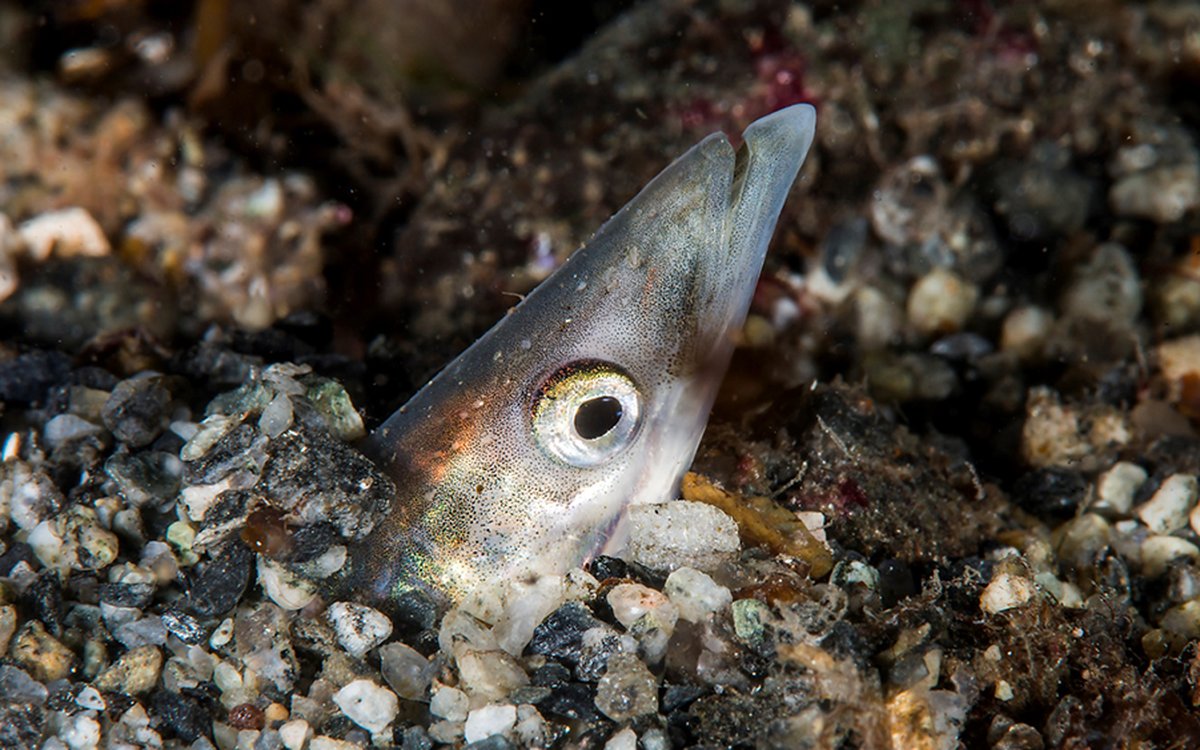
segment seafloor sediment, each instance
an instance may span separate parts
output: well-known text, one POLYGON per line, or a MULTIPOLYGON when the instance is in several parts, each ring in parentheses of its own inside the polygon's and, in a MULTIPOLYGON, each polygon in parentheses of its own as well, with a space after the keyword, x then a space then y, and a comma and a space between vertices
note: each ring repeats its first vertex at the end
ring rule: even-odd
POLYGON ((1193 3, 656 1, 595 3, 582 23, 541 2, 199 2, 175 6, 114 2, 0 4, 0 747, 348 750, 355 747, 790 748, 1188 748, 1200 746, 1200 107, 1200 7, 1193 3), (736 133, 756 117, 800 100, 818 106, 818 139, 785 210, 728 380, 679 502, 637 508, 629 550, 557 580, 512 584, 445 614, 417 607, 388 616, 323 589, 353 542, 403 495, 355 448, 356 441, 558 264, 672 157, 713 129, 736 133))

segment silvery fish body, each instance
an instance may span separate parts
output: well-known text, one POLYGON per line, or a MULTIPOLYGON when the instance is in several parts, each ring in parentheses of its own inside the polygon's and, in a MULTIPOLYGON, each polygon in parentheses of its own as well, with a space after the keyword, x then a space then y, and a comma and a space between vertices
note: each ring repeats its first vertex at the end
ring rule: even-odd
POLYGON ((622 512, 629 503, 669 500, 693 457, 748 307, 778 215, 814 137, 815 113, 810 105, 795 105, 751 123, 737 152, 723 134, 711 134, 666 168, 547 279, 375 431, 366 448, 394 480, 400 494, 388 516, 350 554, 348 581, 359 598, 386 605, 415 592, 448 604, 487 582, 565 572, 598 552, 622 544, 622 512))

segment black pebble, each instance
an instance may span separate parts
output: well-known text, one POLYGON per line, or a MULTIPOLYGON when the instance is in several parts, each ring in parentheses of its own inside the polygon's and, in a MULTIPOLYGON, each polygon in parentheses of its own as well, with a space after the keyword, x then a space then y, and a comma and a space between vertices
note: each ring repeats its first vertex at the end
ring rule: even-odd
POLYGON ((544 655, 572 667, 579 663, 583 632, 601 625, 586 606, 578 602, 568 602, 556 610, 540 624, 535 629, 527 650, 532 653, 544 655))
POLYGON ((1066 519, 1074 516, 1087 491, 1088 483, 1080 472, 1055 467, 1028 472, 1017 481, 1013 491, 1013 499, 1025 510, 1041 518, 1066 519))
POLYGON ((916 587, 913 575, 909 566, 901 560, 889 559, 884 561, 878 566, 879 576, 879 591, 884 608, 890 608, 894 606, 900 601, 916 593, 916 587))
POLYGON ((238 541, 230 541, 214 552, 213 559, 202 565, 198 573, 192 578, 188 594, 189 609, 199 617, 212 617, 223 614, 234 607, 239 601, 249 582, 255 554, 238 541))
POLYGON ((58 575, 55 571, 48 570, 41 573, 25 594, 24 599, 31 612, 33 619, 39 620, 53 636, 58 637, 62 636, 63 617, 63 597, 58 575))
POLYGON ((135 447, 143 447, 154 441, 167 425, 172 398, 171 393, 163 386, 160 377, 139 377, 121 381, 112 392, 101 409, 101 415, 105 425, 119 440, 135 447))
POLYGON ((150 697, 152 712, 179 738, 185 742, 191 743, 202 737, 212 737, 212 716, 200 701, 192 697, 173 692, 163 690, 154 692, 150 697))
POLYGON ((14 403, 29 403, 40 402, 51 387, 63 381, 69 375, 72 360, 66 355, 58 352, 34 350, 0 363, 0 401, 14 403))
POLYGON ((207 638, 208 633, 201 623, 193 616, 179 609, 168 609, 162 613, 162 621, 167 630, 186 644, 192 645, 199 644, 207 638))
POLYGON ((549 713, 569 719, 591 722, 599 719, 600 715, 595 707, 593 693, 590 688, 580 683, 570 683, 561 686, 539 705, 541 713, 549 713))
POLYGON ((124 607, 144 608, 149 605, 153 598, 156 588, 153 583, 101 583, 98 587, 98 595, 99 601, 112 605, 124 607))

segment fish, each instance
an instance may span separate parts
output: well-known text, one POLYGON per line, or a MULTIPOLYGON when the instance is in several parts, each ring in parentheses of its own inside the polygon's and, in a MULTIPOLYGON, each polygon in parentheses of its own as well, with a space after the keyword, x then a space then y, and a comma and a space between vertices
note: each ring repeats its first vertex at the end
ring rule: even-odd
POLYGON ((362 448, 394 482, 398 494, 384 519, 349 550, 345 585, 362 600, 384 606, 416 597, 447 607, 483 585, 564 573, 596 555, 619 551, 627 535, 624 509, 631 503, 671 500, 694 456, 741 329, 781 210, 813 141, 817 116, 813 106, 799 103, 763 117, 746 126, 737 149, 723 133, 712 133, 671 163, 536 288, 369 435, 362 448))

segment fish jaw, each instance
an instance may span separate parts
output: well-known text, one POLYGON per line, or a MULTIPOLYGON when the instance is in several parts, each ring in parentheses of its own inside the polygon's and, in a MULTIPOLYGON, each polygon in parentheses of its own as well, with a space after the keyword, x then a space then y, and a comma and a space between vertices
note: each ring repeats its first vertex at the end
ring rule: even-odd
POLYGON ((480 585, 520 577, 560 574, 621 539, 621 513, 630 502, 669 500, 693 457, 745 316, 776 220, 814 135, 815 113, 810 105, 795 105, 749 125, 737 154, 722 133, 707 137, 666 168, 520 304, 448 366, 370 436, 365 447, 394 480, 399 492, 389 513, 351 552, 344 584, 362 598, 385 604, 415 591, 452 603, 480 585))

